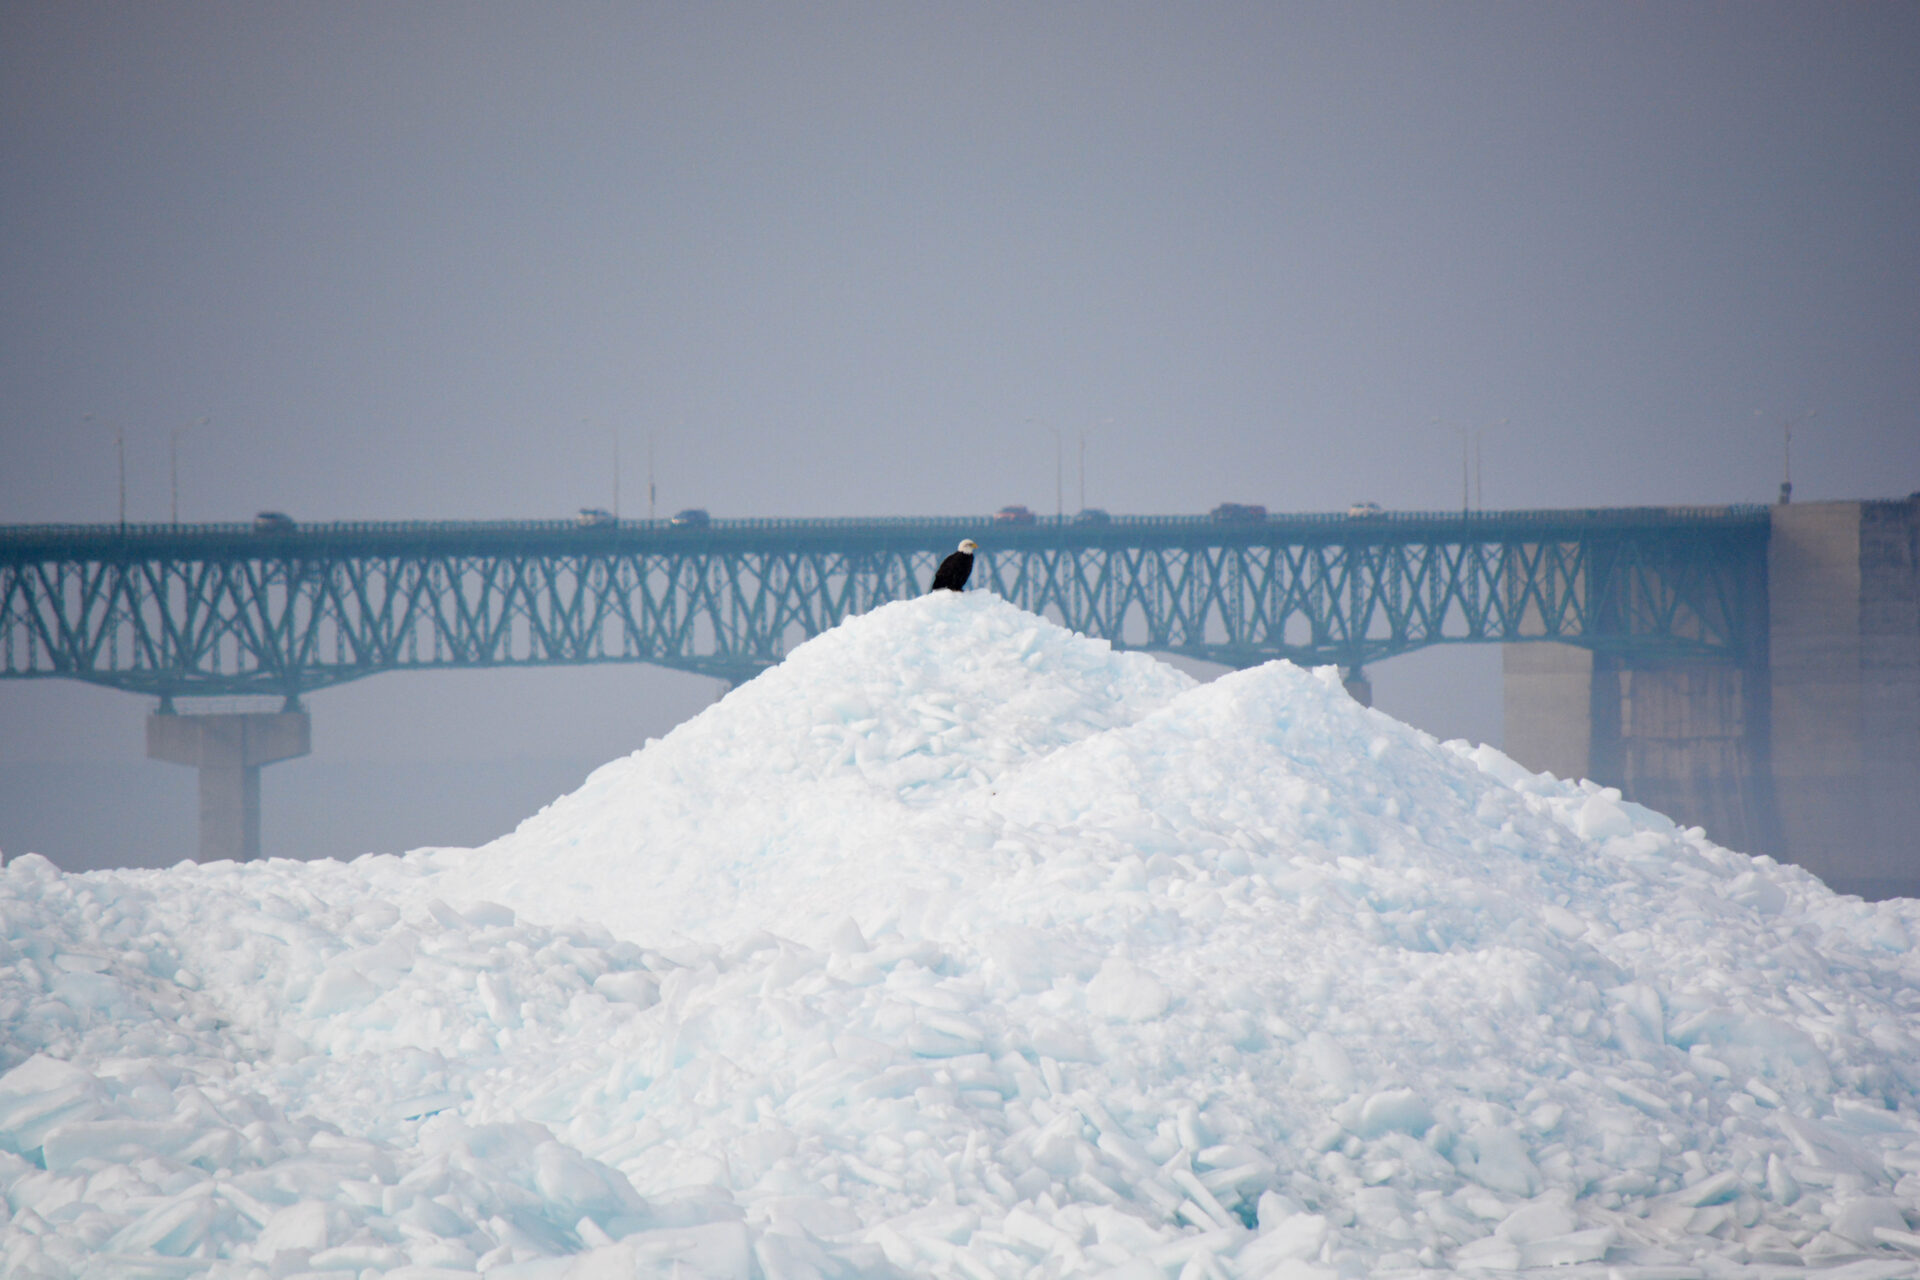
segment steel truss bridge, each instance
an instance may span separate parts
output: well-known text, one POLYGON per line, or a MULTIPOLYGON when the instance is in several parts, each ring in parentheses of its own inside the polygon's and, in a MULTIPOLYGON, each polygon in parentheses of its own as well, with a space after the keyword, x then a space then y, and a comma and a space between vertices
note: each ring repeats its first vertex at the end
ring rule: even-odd
POLYGON ((972 584, 1118 647, 1168 652, 1242 668, 1278 657, 1350 669, 1433 644, 1562 641, 1636 662, 1693 659, 1741 665, 1764 659, 1766 507, 1275 516, 1230 522, 1204 517, 1117 517, 1100 524, 1048 519, 1012 526, 985 519, 723 520, 692 528, 657 522, 334 523, 258 530, 252 525, 0 526, 0 678, 71 678, 162 698, 267 694, 287 699, 382 671, 645 662, 739 682, 774 664, 794 645, 876 605, 924 592, 937 562, 964 536, 980 541, 972 584))

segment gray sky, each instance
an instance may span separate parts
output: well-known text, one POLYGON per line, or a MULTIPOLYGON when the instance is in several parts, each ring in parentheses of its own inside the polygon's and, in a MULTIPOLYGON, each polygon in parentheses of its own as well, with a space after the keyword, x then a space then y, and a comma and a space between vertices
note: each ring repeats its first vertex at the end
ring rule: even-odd
MULTIPOLYGON (((1201 511, 1224 499, 1290 509, 1457 506, 1462 426, 1482 429, 1484 504, 1495 507, 1768 501, 1781 480, 1781 421, 1815 410, 1794 438, 1796 498, 1904 496, 1920 477, 1920 6, 1909 4, 881 4, 867 5, 0 3, 0 521, 107 520, 116 515, 115 431, 126 435, 130 519, 168 517, 168 449, 178 429, 181 518, 234 520, 271 506, 303 518, 546 517, 613 502, 612 454, 620 437, 623 513, 644 514, 650 437, 662 511, 700 504, 720 515, 962 514, 1016 502, 1052 510, 1060 439, 1066 505, 1077 506, 1084 436, 1086 501, 1125 513, 1201 511)), ((653 672, 383 677, 314 698, 317 755, 270 778, 361 762, 606 758, 710 700, 712 685, 653 672)), ((115 762, 190 792, 190 773, 139 762, 139 700, 68 686, 0 685, 0 763, 115 762)), ((1377 674, 1383 705, 1442 731, 1497 735, 1490 651, 1377 674)), ((20 852, 20 827, 20 787, 0 792, 0 851, 20 852)))

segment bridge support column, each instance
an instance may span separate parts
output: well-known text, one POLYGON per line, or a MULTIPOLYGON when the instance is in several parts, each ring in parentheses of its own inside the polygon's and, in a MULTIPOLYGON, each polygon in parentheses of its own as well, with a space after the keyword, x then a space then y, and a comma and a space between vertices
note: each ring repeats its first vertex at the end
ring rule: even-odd
POLYGON ((1839 502, 1775 506, 1768 555, 1773 723, 1773 765, 1787 854, 1839 890, 1873 897, 1920 895, 1920 495, 1905 502, 1839 502))
POLYGON ((1748 667, 1681 661, 1632 667, 1606 655, 1552 643, 1509 644, 1503 653, 1506 752, 1523 764, 1568 778, 1589 777, 1745 853, 1769 853, 1804 866, 1837 890, 1871 897, 1920 896, 1920 502, 1920 496, 1903 502, 1844 502, 1773 507, 1767 564, 1766 615, 1754 624, 1763 638, 1748 667))
POLYGON ((1503 739, 1506 753, 1531 769, 1546 771, 1566 780, 1593 776, 1594 653, 1570 645, 1542 642, 1502 646, 1503 690, 1503 739))
POLYGON ((1372 689, 1371 682, 1361 667, 1355 666, 1344 669, 1342 677, 1343 685, 1347 693, 1362 707, 1372 707, 1372 689))
POLYGON ((1507 753, 1521 763, 1566 778, 1585 778, 1620 789, 1626 798, 1660 811, 1686 826, 1701 826, 1718 842, 1746 852, 1781 852, 1767 766, 1766 673, 1712 662, 1682 661, 1635 666, 1573 646, 1542 642, 1504 645, 1504 737, 1507 753))
POLYGON ((257 714, 179 714, 164 710, 150 715, 147 724, 147 752, 152 759, 199 768, 199 861, 249 861, 260 857, 260 815, 259 770, 264 765, 310 753, 310 717, 303 711, 257 714))

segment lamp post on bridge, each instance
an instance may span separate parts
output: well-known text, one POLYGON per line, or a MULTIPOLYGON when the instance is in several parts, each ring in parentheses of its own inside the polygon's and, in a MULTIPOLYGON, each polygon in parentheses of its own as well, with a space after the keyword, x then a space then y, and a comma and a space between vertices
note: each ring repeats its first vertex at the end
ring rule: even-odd
POLYGON ((1462 446, 1462 516, 1468 516, 1476 509, 1484 510, 1482 438, 1486 430, 1507 425, 1511 419, 1503 418, 1477 427, 1436 417, 1430 420, 1434 425, 1451 426, 1461 434, 1462 446))
MULTIPOLYGON (((1817 411, 1808 410, 1799 415, 1783 420, 1783 478, 1779 491, 1777 505, 1784 506, 1791 504, 1792 485, 1791 474, 1791 439, 1793 427, 1812 421, 1817 415, 1817 411)), ((1762 411, 1756 411, 1756 416, 1763 416, 1762 411)))
POLYGON ((118 475, 118 524, 124 532, 127 522, 127 499, 125 452, 125 431, 123 426, 116 421, 112 421, 91 413, 83 414, 83 422, 111 427, 115 432, 118 475))

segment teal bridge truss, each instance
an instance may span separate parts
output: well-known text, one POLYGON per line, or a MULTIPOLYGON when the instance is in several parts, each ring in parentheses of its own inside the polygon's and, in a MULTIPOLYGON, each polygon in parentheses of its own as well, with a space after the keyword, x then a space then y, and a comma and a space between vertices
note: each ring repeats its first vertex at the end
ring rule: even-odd
POLYGON ((643 662, 740 682, 776 663, 791 647, 855 614, 926 590, 936 563, 964 536, 981 543, 970 589, 986 590, 1118 647, 1166 652, 1241 668, 1276 658, 1350 669, 1433 644, 1563 641, 1638 663, 1693 659, 1742 665, 1764 660, 1767 508, 1757 506, 1549 511, 1116 518, 999 524, 989 519, 747 519, 680 527, 664 521, 339 523, 304 525, 53 525, 0 527, 0 678, 69 678, 162 698, 272 694, 287 699, 384 671, 643 662))

